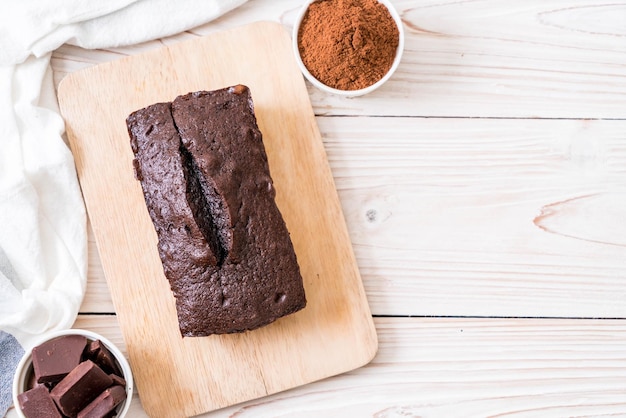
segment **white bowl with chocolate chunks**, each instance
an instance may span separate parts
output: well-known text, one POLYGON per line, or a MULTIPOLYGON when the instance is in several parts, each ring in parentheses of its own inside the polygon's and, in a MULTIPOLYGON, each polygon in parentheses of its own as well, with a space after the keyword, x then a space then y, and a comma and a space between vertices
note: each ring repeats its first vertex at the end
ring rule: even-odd
POLYGON ((13 382, 13 399, 15 408, 19 416, 24 418, 99 418, 124 417, 130 407, 133 389, 133 380, 130 367, 126 359, 117 347, 104 337, 91 331, 76 329, 50 332, 41 338, 32 349, 26 352, 18 365, 13 382))

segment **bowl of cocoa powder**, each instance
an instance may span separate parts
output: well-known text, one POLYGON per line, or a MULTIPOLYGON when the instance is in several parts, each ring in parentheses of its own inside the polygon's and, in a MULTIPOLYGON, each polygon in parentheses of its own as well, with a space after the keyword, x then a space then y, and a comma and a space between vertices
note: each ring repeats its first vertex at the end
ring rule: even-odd
POLYGON ((404 46, 404 32, 400 17, 391 3, 387 0, 308 0, 296 17, 293 30, 293 47, 297 63, 308 81, 325 92, 348 97, 360 96, 374 91, 390 78, 400 63, 404 46))

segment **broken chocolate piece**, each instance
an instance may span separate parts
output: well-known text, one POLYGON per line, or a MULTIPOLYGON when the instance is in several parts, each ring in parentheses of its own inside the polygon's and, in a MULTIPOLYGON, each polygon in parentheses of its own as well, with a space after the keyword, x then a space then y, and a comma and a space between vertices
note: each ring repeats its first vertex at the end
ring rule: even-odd
POLYGON ((85 336, 78 335, 68 335, 49 340, 32 349, 32 359, 34 372, 37 383, 56 383, 62 379, 79 364, 87 341, 85 336))
POLYGON ((95 399, 90 403, 78 414, 78 418, 102 418, 107 417, 110 412, 122 402, 126 399, 126 392, 123 386, 116 385, 107 389, 103 392, 95 399))
POLYGON ((119 385, 124 387, 126 386, 126 382, 124 378, 118 375, 112 373, 108 375, 112 378, 114 386, 115 385, 119 385))
POLYGON ((18 399, 19 405, 22 411, 27 418, 62 418, 46 387, 43 385, 39 385, 31 389, 18 395, 18 399))
POLYGON ((113 383, 112 379, 98 366, 90 360, 86 360, 80 364, 74 369, 50 391, 50 395, 62 413, 71 418, 75 418, 79 412, 113 383))
POLYGON ((109 374, 113 373, 114 375, 122 376, 122 373, 119 368, 113 355, 100 340, 96 340, 89 343, 86 350, 87 358, 91 360, 99 366, 104 371, 109 374))

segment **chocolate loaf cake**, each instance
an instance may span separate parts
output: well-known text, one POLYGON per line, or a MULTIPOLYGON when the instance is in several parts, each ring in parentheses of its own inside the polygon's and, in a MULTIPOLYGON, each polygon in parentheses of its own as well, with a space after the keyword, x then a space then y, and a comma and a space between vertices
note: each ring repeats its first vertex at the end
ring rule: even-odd
POLYGON ((158 236, 158 250, 165 274, 175 297, 180 331, 183 336, 197 336, 241 332, 258 328, 303 308, 306 304, 302 278, 288 230, 275 202, 275 191, 260 130, 257 125, 250 91, 246 86, 239 85, 214 91, 200 91, 177 97, 172 103, 158 103, 132 113, 126 120, 134 157, 133 163, 136 177, 141 183, 147 208, 158 236))

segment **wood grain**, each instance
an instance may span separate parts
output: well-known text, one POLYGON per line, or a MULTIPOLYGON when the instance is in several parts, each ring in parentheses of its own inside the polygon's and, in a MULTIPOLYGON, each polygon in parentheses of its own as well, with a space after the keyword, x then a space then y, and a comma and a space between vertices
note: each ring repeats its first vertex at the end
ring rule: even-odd
MULTIPOLYGON (((532 0, 513 5, 493 0, 486 1, 394 0, 394 4, 403 20, 406 34, 406 43, 402 63, 389 82, 374 93, 355 100, 325 94, 308 85, 315 113, 319 115, 359 115, 560 118, 623 118, 626 104, 626 45, 623 18, 626 12, 622 3, 595 1, 552 1, 532 0)), ((53 55, 53 66, 60 70, 59 75, 104 60, 116 59, 121 54, 131 54, 184 40, 259 19, 279 21, 290 30, 302 1, 280 0, 271 2, 271 6, 262 0, 251 0, 242 7, 216 21, 170 38, 125 48, 116 48, 98 52, 78 50, 74 47, 63 46, 53 55)))
MULTIPOLYGON (((318 122, 372 310, 375 315, 415 315, 603 317, 626 317, 626 121, 449 119, 317 117, 318 122)), ((96 269, 90 277, 100 288, 105 280, 96 269)), ((98 308, 106 311, 111 306, 103 304, 98 308)))
POLYGON ((144 407, 154 417, 190 416, 280 391, 360 367, 369 361, 376 351, 376 335, 331 172, 301 75, 292 56, 289 36, 278 23, 261 22, 77 72, 65 78, 59 88, 59 100, 102 264, 144 407), (240 83, 250 86, 277 194, 276 201, 289 230, 302 272, 308 303, 305 309, 258 330, 242 334, 182 339, 179 333, 173 298, 158 255, 155 235, 138 182, 134 178, 125 119, 133 110, 196 90, 210 90, 240 83))
MULTIPOLYGON (((231 407, 201 416, 206 418, 229 417, 337 417, 346 416, 383 418, 402 417, 493 417, 498 416, 543 417, 603 416, 622 417, 626 415, 626 327, 625 321, 600 320, 390 318, 376 318, 376 327, 381 341, 378 354, 370 364, 352 372, 262 399, 231 407)), ((81 316, 74 326, 95 330, 125 348, 113 316, 81 316)), ((136 418, 147 417, 136 396, 129 416, 136 418)))
POLYGON ((626 347, 626 329, 623 321, 577 321, 478 319, 380 318, 375 321, 381 340, 379 353, 367 367, 344 375, 225 411, 221 416, 238 417, 282 417, 351 416, 381 418, 420 417, 491 417, 514 416, 526 417, 625 416, 626 409, 626 361, 624 354, 626 347))
POLYGON ((373 312, 382 315, 613 317, 626 318, 626 245, 626 121, 495 120, 396 118, 320 118, 319 122, 373 312))
MULTIPOLYGON (((542 417, 625 417, 626 270, 624 266, 626 103, 626 47, 623 3, 585 0, 533 0, 519 3, 488 1, 392 0, 403 18, 407 39, 403 62, 388 84, 373 94, 356 99, 343 99, 324 94, 306 84, 323 138, 372 310, 376 315, 441 315, 433 318, 375 318, 381 349, 371 364, 356 371, 265 398, 231 407, 204 416, 303 417, 474 417, 497 416, 542 417), (506 316, 499 319, 453 318, 449 315, 506 316), (515 317, 556 316, 552 319, 520 319, 515 317), (623 318, 591 320, 580 317, 623 318)), ((55 82, 77 70, 259 20, 273 20, 290 30, 301 0, 252 0, 216 21, 183 33, 139 45, 91 51, 65 44, 52 55, 55 82)), ((90 255, 90 278, 82 312, 114 312, 97 259, 90 255)), ((78 325, 99 330, 122 341, 114 316, 80 316, 78 325)), ((137 397, 130 416, 146 417, 137 397)))

